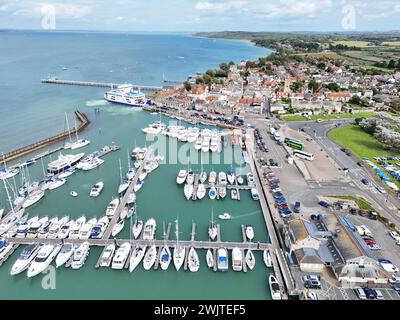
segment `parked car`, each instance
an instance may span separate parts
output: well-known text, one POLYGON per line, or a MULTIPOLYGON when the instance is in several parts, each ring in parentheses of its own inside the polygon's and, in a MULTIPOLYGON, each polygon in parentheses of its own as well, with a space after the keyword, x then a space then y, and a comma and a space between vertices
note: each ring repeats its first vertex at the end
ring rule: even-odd
POLYGON ((294 208, 294 212, 296 213, 300 213, 301 208, 301 204, 298 200, 297 202, 295 202, 294 208))
POLYGON ((365 210, 360 209, 358 212, 360 216, 365 217, 367 217, 369 214, 369 212, 365 210))
POLYGON ((375 300, 377 297, 376 291, 374 289, 370 288, 363 288, 364 291, 367 298, 367 299, 371 300, 375 300))
POLYGON ((393 284, 393 288, 396 292, 400 293, 400 282, 397 282, 393 284))
POLYGON ((395 231, 390 231, 389 234, 395 241, 400 241, 400 235, 395 231))
POLYGON ((400 283, 400 277, 398 276, 392 275, 391 279, 390 277, 388 281, 390 282, 389 283, 393 284, 396 283, 400 283))
POLYGON ((304 287, 310 289, 321 289, 321 283, 317 280, 308 280, 304 282, 304 287))
POLYGON ((325 201, 319 201, 318 204, 326 208, 329 208, 331 205, 325 201))
POLYGON ((379 264, 388 272, 390 272, 394 273, 399 271, 398 267, 393 264, 390 260, 386 259, 378 259, 379 264))
POLYGON ((354 291, 357 296, 360 300, 365 300, 367 299, 366 295, 364 291, 361 287, 358 287, 354 288, 354 291))
POLYGON ((376 187, 376 188, 380 193, 384 194, 388 193, 387 192, 383 187, 379 186, 376 187))
POLYGON ((369 185, 369 181, 368 180, 364 178, 364 179, 361 180, 361 182, 365 185, 369 185))
POLYGON ((350 208, 350 212, 351 214, 356 215, 357 213, 357 209, 353 208, 350 208))

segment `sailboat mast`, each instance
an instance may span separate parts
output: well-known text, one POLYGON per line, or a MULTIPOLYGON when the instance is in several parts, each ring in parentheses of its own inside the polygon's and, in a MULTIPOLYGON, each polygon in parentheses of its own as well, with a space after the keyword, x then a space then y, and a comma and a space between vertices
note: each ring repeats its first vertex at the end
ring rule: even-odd
POLYGON ((119 158, 119 164, 120 178, 120 182, 122 185, 122 170, 121 165, 121 161, 119 158))
POLYGON ((65 113, 67 128, 68 135, 69 137, 69 141, 72 142, 71 137, 69 123, 67 113, 65 113))
POLYGON ((7 196, 10 206, 12 212, 15 213, 14 210, 14 209, 11 199, 7 186, 6 181, 6 179, 3 179, 3 181, 5 188, 7 196))

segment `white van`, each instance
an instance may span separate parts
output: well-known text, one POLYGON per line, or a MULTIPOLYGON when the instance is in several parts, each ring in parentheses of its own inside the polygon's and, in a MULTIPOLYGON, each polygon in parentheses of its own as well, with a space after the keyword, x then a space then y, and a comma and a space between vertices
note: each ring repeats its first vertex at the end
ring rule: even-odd
POLYGON ((364 291, 361 287, 357 287, 353 289, 355 290, 354 291, 357 296, 360 300, 366 300, 366 296, 364 291))

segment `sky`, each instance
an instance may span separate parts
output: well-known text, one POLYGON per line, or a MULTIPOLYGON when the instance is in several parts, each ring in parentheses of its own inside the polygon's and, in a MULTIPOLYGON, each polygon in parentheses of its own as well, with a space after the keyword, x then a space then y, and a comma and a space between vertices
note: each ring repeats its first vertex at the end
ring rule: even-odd
POLYGON ((394 0, 0 0, 0 28, 13 29, 99 30, 110 31, 187 32, 237 30, 248 31, 384 31, 400 29, 400 0, 394 0))

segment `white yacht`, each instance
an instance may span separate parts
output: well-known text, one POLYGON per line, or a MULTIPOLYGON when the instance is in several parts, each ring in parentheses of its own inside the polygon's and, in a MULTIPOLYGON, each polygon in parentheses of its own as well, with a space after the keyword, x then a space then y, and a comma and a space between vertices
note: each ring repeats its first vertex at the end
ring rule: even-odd
POLYGON ((219 248, 217 252, 217 267, 218 271, 228 271, 228 267, 229 261, 227 250, 224 248, 219 248))
POLYGON ((26 234, 27 234, 28 228, 29 226, 28 221, 23 221, 19 223, 17 228, 15 237, 18 238, 25 238, 26 234))
POLYGON ((253 240, 254 236, 254 230, 252 226, 250 225, 246 225, 245 228, 245 232, 246 236, 250 241, 253 240))
POLYGON ((78 153, 80 154, 72 155, 60 155, 57 160, 53 161, 48 164, 47 172, 51 174, 57 174, 61 173, 67 169, 68 169, 75 166, 82 159, 85 154, 83 153, 78 153))
POLYGON ((30 265, 27 272, 27 277, 30 278, 36 276, 47 268, 57 255, 61 249, 62 245, 44 245, 40 250, 37 255, 33 261, 30 265))
POLYGON ((116 88, 118 89, 114 89, 107 91, 104 95, 104 99, 112 103, 116 103, 121 104, 132 107, 137 107, 142 108, 147 102, 146 96, 142 92, 134 90, 134 87, 131 85, 125 84, 127 85, 121 85, 116 88))
POLYGON ((199 136, 196 140, 195 144, 194 146, 195 150, 200 151, 202 148, 203 140, 201 136, 199 136))
POLYGON ((89 238, 92 239, 100 239, 103 237, 104 233, 106 230, 109 223, 109 218, 106 216, 102 216, 104 217, 100 218, 92 229, 89 238))
POLYGON ((201 200, 202 199, 204 198, 207 192, 207 191, 204 184, 202 184, 202 183, 198 185, 197 194, 197 198, 201 200))
POLYGON ((263 259, 266 266, 267 267, 272 267, 272 259, 270 253, 268 249, 265 249, 263 252, 263 259))
POLYGON ((179 244, 179 232, 178 219, 174 222, 176 223, 175 228, 176 243, 174 247, 173 254, 173 259, 174 265, 177 271, 181 268, 184 262, 186 249, 185 247, 179 244))
POLYGON ((16 275, 22 272, 26 269, 36 256, 40 249, 40 245, 36 244, 32 244, 26 246, 21 253, 19 257, 15 262, 12 267, 10 271, 10 275, 16 275))
POLYGON ((186 183, 192 185, 194 184, 194 172, 191 170, 189 170, 186 178, 186 183))
POLYGON ((276 278, 273 274, 270 274, 269 277, 269 286, 271 294, 272 299, 275 300, 282 300, 282 298, 279 284, 276 278))
POLYGON ((44 191, 40 190, 36 190, 29 194, 25 199, 22 204, 23 208, 27 208, 31 206, 39 201, 43 198, 45 194, 44 191))
POLYGON ((126 261, 128 257, 131 250, 131 246, 128 242, 124 243, 116 250, 114 257, 112 261, 111 268, 114 269, 123 269, 126 261))
POLYGON ((116 198, 112 200, 107 207, 106 211, 106 215, 111 218, 112 217, 113 217, 119 205, 119 198, 116 198))
POLYGON ((140 220, 136 219, 134 224, 132 226, 132 233, 135 240, 138 239, 142 231, 143 227, 143 220, 140 220))
POLYGON ((232 251, 232 267, 234 271, 242 271, 243 263, 243 259, 242 252, 239 248, 235 247, 232 251))
POLYGON ((74 224, 74 225, 71 226, 69 233, 69 238, 72 239, 78 239, 80 230, 86 222, 86 217, 84 216, 82 216, 76 220, 74 224))
POLYGON ((11 178, 19 174, 20 170, 16 168, 1 167, 0 170, 0 179, 3 180, 11 178))
POLYGON ((219 151, 220 147, 219 146, 219 141, 217 136, 213 136, 211 137, 210 146, 210 151, 214 153, 219 151))
POLYGON ((112 259, 114 255, 115 249, 115 245, 113 244, 109 244, 104 250, 102 254, 99 266, 102 267, 109 267, 111 263, 112 259))
POLYGON ((69 218, 70 217, 66 216, 56 221, 50 225, 49 231, 47 237, 49 239, 53 239, 57 238, 59 231, 69 220, 69 218))
POLYGON ((146 168, 143 168, 143 169, 139 175, 139 177, 137 177, 141 180, 139 181, 144 181, 148 174, 148 170, 147 172, 146 168))
POLYGON ((176 180, 177 184, 181 185, 181 184, 185 183, 187 176, 187 171, 182 169, 182 170, 179 171, 178 175, 176 180))
POLYGON ((153 240, 155 235, 156 227, 156 222, 154 218, 149 218, 151 219, 147 220, 144 226, 143 233, 143 240, 153 240))
POLYGON ((199 179, 200 183, 204 184, 207 180, 207 173, 204 171, 202 171, 199 176, 199 179))
POLYGON ((137 192, 142 187, 143 183, 139 178, 138 178, 135 183, 134 188, 134 192, 137 192))
POLYGON ((222 186, 218 188, 218 194, 221 199, 225 198, 227 193, 227 191, 226 187, 222 186))
POLYGON ((58 233, 57 237, 60 239, 64 239, 68 237, 70 231, 72 226, 76 223, 75 222, 74 220, 71 220, 69 221, 60 227, 58 233))
POLYGON ((252 173, 248 173, 247 176, 247 182, 248 186, 255 187, 255 182, 254 177, 252 173))
POLYGON ((38 234, 39 230, 41 226, 48 222, 48 218, 47 216, 40 219, 35 222, 31 223, 28 229, 26 236, 26 238, 36 238, 38 234))
POLYGON ((231 168, 228 172, 227 175, 227 179, 229 183, 229 184, 234 185, 236 178, 236 177, 232 168, 231 166, 231 168))
POLYGON ((221 171, 220 173, 219 171, 218 177, 218 181, 220 185, 225 186, 227 185, 227 177, 225 172, 221 171))
POLYGON ((134 179, 136 173, 135 169, 130 167, 129 169, 128 167, 128 170, 126 174, 126 178, 131 181, 132 180, 134 179))
POLYGON ((112 233, 112 237, 114 237, 118 235, 122 230, 124 227, 124 220, 122 219, 120 220, 113 226, 112 233))
POLYGON ((244 184, 244 180, 243 176, 239 175, 238 177, 237 175, 237 182, 239 185, 243 185, 244 184))
POLYGON ((239 200, 239 191, 236 189, 231 189, 231 196, 232 200, 239 200))
POLYGON ((48 189, 51 190, 53 190, 60 187, 66 183, 67 181, 67 179, 63 178, 65 179, 56 178, 55 180, 51 180, 53 181, 48 185, 48 189))
POLYGON ((222 220, 227 220, 231 219, 232 216, 228 213, 222 213, 224 214, 220 214, 218 217, 222 220))
POLYGON ((251 188, 251 194, 252 198, 254 201, 258 201, 259 199, 259 194, 256 188, 252 187, 254 188, 251 188))
POLYGON ((202 146, 201 150, 203 151, 201 152, 207 153, 205 152, 209 152, 210 148, 210 137, 206 136, 204 138, 203 136, 202 146))
POLYGON ((56 268, 58 268, 65 264, 72 256, 74 252, 74 245, 70 243, 66 243, 68 244, 64 244, 61 249, 57 256, 55 261, 56 265, 56 268))
POLYGON ((36 237, 42 239, 47 238, 50 228, 53 224, 58 223, 58 219, 59 218, 55 217, 42 224, 38 230, 36 237))
POLYGON ((211 250, 212 249, 208 249, 206 255, 206 259, 208 268, 213 268, 215 263, 214 258, 214 256, 211 250))
POLYGON ((133 204, 136 202, 136 195, 134 191, 130 192, 128 196, 127 203, 128 204, 132 205, 133 204))
POLYGON ((211 186, 209 190, 209 197, 212 201, 213 200, 217 197, 217 190, 215 186, 211 186))
POLYGON ((145 254, 146 248, 146 246, 141 246, 137 245, 133 250, 131 254, 129 266, 129 271, 132 272, 138 265, 142 260, 145 254))
POLYGON ((192 127, 193 128, 189 128, 187 132, 187 141, 188 143, 192 143, 196 142, 199 136, 199 132, 198 128, 192 127))
POLYGON ((82 164, 79 168, 80 169, 84 171, 88 171, 94 169, 98 167, 104 163, 104 160, 101 159, 97 157, 94 157, 94 158, 82 164))
POLYGON ((185 184, 184 189, 184 194, 187 200, 189 200, 192 196, 194 191, 194 187, 193 184, 185 184))
POLYGON ((167 270, 169 266, 172 259, 170 250, 168 246, 166 245, 164 245, 161 252, 160 256, 160 260, 159 262, 162 270, 167 270))
POLYGON ((91 197, 98 197, 102 191, 104 187, 104 182, 100 181, 101 182, 97 182, 91 189, 90 194, 91 197))
POLYGON ((76 172, 74 168, 70 168, 68 169, 67 169, 58 175, 58 178, 63 179, 64 179, 70 176, 76 172))
POLYGON ((88 242, 83 242, 79 247, 74 250, 73 256, 71 264, 71 268, 73 269, 77 269, 81 268, 84 264, 87 257, 89 253, 90 247, 88 242))
POLYGON ((251 270, 253 270, 255 266, 255 257, 252 251, 252 250, 248 249, 245 256, 245 260, 247 267, 251 270))
POLYGON ((146 147, 144 148, 142 148, 138 151, 137 156, 137 160, 144 160, 145 157, 148 150, 146 147))
POLYGON ((75 150, 86 146, 90 144, 90 140, 84 139, 77 139, 76 141, 72 142, 68 142, 64 145, 64 149, 68 149, 75 150))
POLYGON ((188 266, 190 271, 192 272, 196 272, 199 270, 200 264, 198 255, 196 251, 193 247, 191 247, 188 254, 188 266))
POLYGON ((4 258, 12 249, 14 245, 7 242, 4 240, 0 240, 0 260, 4 258))
POLYGON ((145 255, 143 261, 143 265, 145 270, 149 270, 154 264, 156 260, 157 256, 157 249, 155 245, 152 245, 148 250, 145 255))
POLYGON ((78 197, 78 193, 75 191, 71 191, 70 194, 72 197, 78 197))
POLYGON ((92 228, 94 227, 97 222, 97 218, 93 218, 88 221, 80 228, 78 238, 84 240, 89 239, 91 232, 92 228))
POLYGON ((215 171, 211 171, 209 175, 209 180, 208 180, 210 185, 214 185, 216 182, 217 177, 217 173, 215 171))

